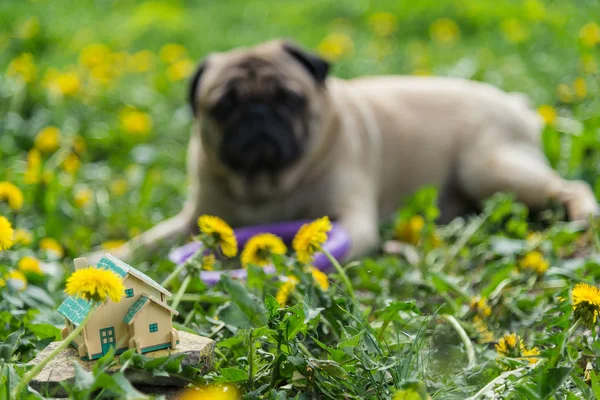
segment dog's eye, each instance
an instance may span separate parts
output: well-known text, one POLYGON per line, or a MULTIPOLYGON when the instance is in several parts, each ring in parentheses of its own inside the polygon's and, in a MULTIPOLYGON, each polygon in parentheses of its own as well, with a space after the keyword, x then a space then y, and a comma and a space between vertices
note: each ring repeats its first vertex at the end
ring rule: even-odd
POLYGON ((219 118, 223 118, 230 114, 234 109, 236 105, 237 101, 237 94, 232 90, 228 90, 217 102, 212 108, 211 112, 215 117, 219 118))
POLYGON ((300 94, 294 91, 281 87, 277 89, 275 97, 278 102, 282 103, 287 104, 291 107, 296 108, 300 108, 304 106, 305 102, 305 98, 300 94))

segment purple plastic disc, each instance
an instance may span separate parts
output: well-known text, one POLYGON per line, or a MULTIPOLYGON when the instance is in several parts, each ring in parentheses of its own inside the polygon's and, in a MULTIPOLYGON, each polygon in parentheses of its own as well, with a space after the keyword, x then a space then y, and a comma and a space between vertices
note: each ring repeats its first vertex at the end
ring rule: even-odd
MULTIPOLYGON (((296 221, 261 225, 239 228, 234 230, 239 246, 243 247, 250 238, 261 233, 271 233, 280 237, 286 242, 291 242, 296 233, 302 225, 311 222, 310 220, 296 221)), ((332 228, 328 235, 328 239, 323 247, 332 254, 334 258, 340 260, 346 255, 350 249, 350 238, 340 225, 336 223, 332 223, 332 228)), ((178 265, 182 264, 203 247, 200 242, 191 242, 187 244, 172 250, 169 255, 169 259, 173 262, 178 265)), ((201 271, 200 277, 207 285, 214 285, 219 281, 222 274, 226 273, 234 278, 243 279, 247 278, 247 269, 235 269, 237 270, 219 271, 201 271)), ((331 270, 332 264, 323 252, 315 254, 313 266, 321 270, 326 271, 331 270)), ((265 273, 270 274, 275 272, 274 266, 265 266, 265 273)))

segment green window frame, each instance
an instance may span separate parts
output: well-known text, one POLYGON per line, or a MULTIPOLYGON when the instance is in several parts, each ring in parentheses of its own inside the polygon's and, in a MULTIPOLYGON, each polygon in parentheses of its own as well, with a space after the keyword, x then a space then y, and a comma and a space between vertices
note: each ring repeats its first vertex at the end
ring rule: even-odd
POLYGON ((134 290, 133 288, 129 288, 125 290, 125 292, 126 298, 130 298, 134 296, 134 290))
POLYGON ((153 323, 149 325, 149 330, 152 334, 153 333, 158 331, 158 325, 157 323, 153 323))

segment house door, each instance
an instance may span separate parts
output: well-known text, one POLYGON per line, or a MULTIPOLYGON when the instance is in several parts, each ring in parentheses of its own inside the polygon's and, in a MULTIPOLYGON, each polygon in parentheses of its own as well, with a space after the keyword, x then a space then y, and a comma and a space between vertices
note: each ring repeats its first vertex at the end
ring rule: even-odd
POLYGON ((110 327, 106 328, 100 329, 100 336, 102 352, 103 355, 107 353, 109 351, 110 347, 114 347, 115 345, 115 336, 114 329, 113 327, 110 327))

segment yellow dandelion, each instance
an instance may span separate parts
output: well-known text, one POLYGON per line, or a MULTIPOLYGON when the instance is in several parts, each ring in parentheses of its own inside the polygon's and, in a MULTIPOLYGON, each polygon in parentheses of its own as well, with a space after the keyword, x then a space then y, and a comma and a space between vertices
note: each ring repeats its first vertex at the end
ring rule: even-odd
POLYGON ((327 35, 319 44, 317 48, 320 55, 331 61, 337 61, 353 53, 354 49, 354 44, 351 38, 346 34, 339 32, 335 32, 327 35))
POLYGON ((482 318, 477 315, 473 316, 473 326, 475 330, 477 342, 482 344, 486 343, 490 343, 495 341, 493 333, 489 329, 488 325, 484 322, 482 318))
POLYGON ((105 63, 94 66, 90 71, 90 75, 96 82, 106 86, 112 83, 119 75, 119 71, 112 65, 108 63, 105 63))
POLYGON ((20 78, 23 82, 28 83, 32 82, 35 78, 37 73, 37 68, 34 61, 33 55, 30 53, 23 53, 11 61, 8 67, 7 76, 15 77, 20 78))
POLYGON ((187 55, 187 49, 183 46, 179 44, 168 44, 163 46, 160 50, 159 55, 162 61, 166 63, 173 63, 183 58, 187 55))
POLYGON ((241 260, 242 266, 246 267, 250 264, 254 264, 260 266, 265 266, 271 262, 271 256, 275 254, 278 255, 282 255, 286 253, 287 249, 282 239, 275 235, 268 233, 262 233, 264 234, 259 234, 253 237, 248 241, 241 254, 241 260))
POLYGON ((288 301, 290 295, 293 291, 299 282, 297 278, 293 276, 288 276, 286 281, 282 284, 275 296, 276 300, 281 307, 285 306, 288 301))
POLYGON ((92 190, 86 187, 85 188, 81 188, 76 191, 74 196, 74 200, 75 204, 78 208, 83 208, 88 205, 93 198, 93 194, 92 190))
POLYGON ((49 252, 53 253, 56 257, 61 258, 64 256, 64 250, 60 243, 56 240, 52 238, 42 238, 39 245, 40 249, 49 252))
POLYGON ((551 125, 553 125, 557 119, 557 112, 555 108, 550 105, 542 105, 537 109, 538 113, 542 118, 546 124, 551 125))
POLYGON ((47 73, 45 86, 49 88, 51 92, 65 96, 74 96, 80 92, 81 86, 81 80, 78 74, 74 72, 66 72, 62 73, 57 71, 54 73, 47 73))
POLYGON ((311 274, 313 279, 323 291, 325 291, 329 289, 330 285, 327 275, 320 270, 316 268, 311 266, 310 269, 311 274))
POLYGON ((117 274, 110 270, 103 269, 90 266, 89 267, 76 270, 67 280, 65 292, 69 295, 79 297, 88 301, 103 302, 110 298, 113 302, 118 303, 124 294, 125 290, 122 280, 117 274))
POLYGON ((543 275, 549 267, 549 262, 544 258, 542 253, 538 251, 531 251, 524 256, 519 262, 519 268, 523 270, 531 270, 539 275, 543 275))
POLYGON ((600 289, 591 285, 583 283, 579 283, 573 288, 572 295, 572 305, 575 317, 575 318, 580 319, 586 326, 591 328, 595 324, 600 311, 600 289))
POLYGON ((507 357, 511 357, 515 358, 520 356, 520 339, 515 332, 510 334, 508 334, 501 338, 495 346, 497 353, 501 356, 507 357))
POLYGON ((13 211, 17 211, 21 209, 23 204, 23 194, 21 190, 16 186, 10 182, 4 181, 0 183, 0 201, 4 201, 8 202, 9 206, 13 211))
POLYGON ((63 170, 69 174, 74 175, 75 175, 81 166, 81 162, 78 156, 74 153, 70 153, 64 160, 62 164, 62 166, 63 170))
POLYGON ((73 138, 72 145, 73 149, 77 154, 81 155, 85 153, 87 149, 87 146, 85 140, 82 136, 78 135, 73 138))
POLYGON ((593 47, 600 42, 600 26, 595 22, 589 22, 580 29, 579 34, 580 39, 583 45, 587 47, 593 47))
POLYGON ((470 311, 480 317, 485 318, 489 317, 492 313, 491 309, 487 302, 487 297, 477 297, 472 299, 470 305, 470 311))
POLYGON ((8 219, 0 215, 0 251, 6 250, 11 248, 14 243, 14 231, 12 225, 8 219))
POLYGON ((460 29, 458 25, 452 20, 447 18, 442 18, 437 20, 432 23, 429 29, 430 36, 432 40, 438 44, 450 46, 456 43, 460 38, 460 29))
POLYGON ((111 53, 111 49, 107 45, 103 44, 95 43, 96 44, 91 44, 85 47, 80 54, 79 59, 79 63, 90 69, 105 63, 109 60, 111 53))
POLYGON ((514 18, 510 18, 502 21, 501 26, 502 33, 506 41, 516 43, 523 42, 529 37, 529 33, 525 25, 519 20, 514 18))
POLYGON ((228 257, 234 257, 237 253, 238 248, 237 245, 237 241, 233 229, 224 221, 219 217, 207 215, 201 215, 198 220, 198 225, 201 233, 207 236, 208 243, 205 243, 208 247, 219 246, 223 254, 228 257))
POLYGON ((25 256, 20 259, 17 266, 20 271, 25 274, 31 273, 32 274, 43 275, 44 273, 41 268, 39 260, 33 257, 29 256, 25 256))
POLYGON ((2 278, 0 278, 0 288, 2 288, 6 286, 6 281, 2 278))
POLYGON ((139 110, 131 108, 126 108, 121 111, 119 115, 121 127, 127 133, 133 136, 146 136, 151 131, 153 124, 152 117, 148 114, 139 110))
POLYGON ((396 239, 415 245, 420 241, 422 232, 425 226, 425 222, 424 218, 420 215, 415 215, 406 220, 402 221, 398 221, 395 226, 396 239))
POLYGON ((570 86, 564 83, 562 83, 557 86, 557 95, 560 101, 564 103, 571 103, 573 99, 573 94, 570 86))
POLYGON ((27 161, 27 168, 24 175, 24 182, 27 184, 34 184, 39 183, 40 179, 41 166, 42 164, 41 155, 40 151, 34 148, 28 152, 27 161))
POLYGON ((396 32, 398 25, 397 17, 389 12, 377 12, 368 17, 368 25, 371 31, 373 31, 377 36, 384 37, 388 36, 396 32))
POLYGON ((316 252, 321 250, 323 245, 326 241, 328 236, 328 232, 332 229, 332 225, 328 217, 326 216, 303 225, 296 234, 292 242, 292 247, 296 253, 298 260, 303 263, 309 263, 316 252))
POLYGON ((579 77, 578 76, 573 83, 573 90, 575 94, 575 96, 579 99, 584 99, 587 95, 587 87, 586 82, 583 78, 579 77))
POLYGON ((154 61, 154 53, 148 50, 142 50, 130 55, 127 59, 127 69, 133 72, 142 73, 148 71, 151 67, 154 61))
POLYGON ((126 241, 121 239, 116 239, 118 240, 112 240, 104 241, 101 245, 104 250, 112 250, 120 247, 126 243, 126 241))
POLYGON ((5 273, 4 279, 5 283, 10 284, 10 286, 20 291, 24 291, 27 287, 27 279, 25 275, 21 272, 17 270, 12 270, 6 274, 5 273))
POLYGON ((533 349, 522 349, 521 353, 523 358, 524 358, 529 361, 530 364, 534 364, 540 359, 534 356, 540 356, 540 350, 536 347, 531 348, 533 349))
POLYGON ((15 230, 14 231, 14 243, 26 246, 31 244, 33 241, 33 235, 28 231, 24 229, 17 229, 15 230))
POLYGON ((54 126, 48 126, 39 131, 35 139, 34 145, 36 149, 43 153, 50 153, 56 151, 60 146, 60 139, 61 133, 60 129, 54 126))
POLYGON ((188 59, 184 59, 175 62, 169 66, 166 72, 166 75, 169 80, 174 82, 182 80, 187 78, 192 72, 194 70, 195 64, 192 60, 188 59))
POLYGON ((237 400, 241 398, 239 390, 234 386, 230 384, 224 385, 211 385, 198 388, 197 386, 186 390, 178 399, 181 400, 237 400))
POLYGON ((214 270, 214 265, 216 261, 216 258, 214 254, 208 254, 203 257, 202 262, 201 268, 206 271, 210 271, 214 270))
POLYGON ((128 186, 128 182, 126 179, 120 178, 121 179, 117 179, 111 183, 110 189, 111 193, 118 197, 122 196, 127 192, 128 186))

